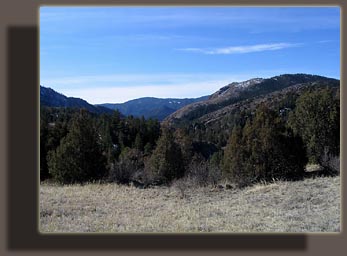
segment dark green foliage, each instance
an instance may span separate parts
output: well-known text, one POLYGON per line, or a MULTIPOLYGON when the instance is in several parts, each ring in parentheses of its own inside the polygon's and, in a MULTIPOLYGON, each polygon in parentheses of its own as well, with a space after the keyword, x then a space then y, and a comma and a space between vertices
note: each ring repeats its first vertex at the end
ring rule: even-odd
POLYGON ((81 183, 89 181, 98 180, 104 177, 106 173, 106 168, 105 166, 106 162, 102 152, 99 136, 95 128, 92 124, 92 120, 86 111, 82 111, 73 118, 71 127, 67 136, 62 139, 60 145, 53 151, 49 154, 49 159, 48 163, 49 171, 55 181, 65 184, 68 183, 81 183))
POLYGON ((46 122, 42 121, 40 123, 40 179, 41 181, 46 179, 49 178, 48 166, 47 165, 47 159, 46 161, 48 151, 47 148, 46 144, 48 136, 48 125, 46 122))
MULTIPOLYGON (((147 118, 145 128, 143 132, 143 144, 145 145, 149 144, 152 149, 154 148, 160 135, 160 123, 155 119, 150 119, 152 118, 148 119, 147 118)), ((149 148, 148 146, 147 150, 149 148)))
POLYGON ((308 156, 309 156, 311 162, 322 163, 322 158, 326 155, 336 156, 339 154, 340 128, 340 116, 339 99, 336 98, 334 90, 328 88, 313 91, 309 91, 305 93, 298 98, 295 110, 289 117, 289 124, 295 133, 302 137, 306 147, 308 156))
POLYGON ((246 180, 250 179, 245 175, 249 175, 243 171, 244 166, 246 161, 246 152, 244 148, 242 135, 242 131, 240 127, 235 127, 232 132, 228 143, 226 147, 224 152, 223 169, 223 176, 224 176, 232 180, 237 181, 242 179, 246 180))
POLYGON ((225 150, 224 155, 223 173, 226 177, 240 185, 246 185, 260 180, 285 179, 290 179, 302 177, 304 171, 304 167, 306 163, 305 153, 299 139, 294 137, 287 132, 277 113, 264 106, 260 106, 257 110, 253 119, 249 119, 243 129, 239 127, 235 127, 232 133, 228 144, 225 150))
POLYGON ((214 153, 218 151, 218 148, 214 144, 207 142, 199 141, 197 141, 193 143, 193 147, 194 151, 195 152, 201 156, 206 160, 210 158, 214 153))
POLYGON ((69 121, 76 111, 68 109, 58 109, 42 107, 40 110, 40 180, 44 180, 51 177, 48 170, 47 157, 50 151, 55 150, 60 144, 61 139, 65 137, 68 131, 69 121))
POLYGON ((119 111, 115 111, 114 116, 113 114, 111 124, 110 131, 113 144, 118 146, 122 150, 127 147, 129 148, 136 147, 140 150, 144 150, 144 146, 149 142, 148 150, 150 146, 153 148, 159 136, 160 132, 160 123, 156 120, 150 119, 146 120, 142 117, 143 118, 135 118, 131 116, 121 119, 119 111))
POLYGON ((192 138, 188 136, 186 129, 181 128, 177 128, 174 134, 175 138, 175 142, 179 145, 181 150, 183 162, 182 163, 185 167, 186 168, 189 166, 193 158, 194 153, 193 142, 192 138))
POLYGON ((307 75, 284 75, 255 84, 250 91, 246 88, 241 94, 214 105, 202 105, 173 127, 162 126, 156 119, 137 118, 132 116, 124 117, 118 110, 110 114, 94 114, 68 108, 53 108, 41 107, 40 138, 40 180, 52 178, 61 183, 69 183, 91 181, 108 177, 110 181, 122 183, 137 182, 156 184, 168 184, 174 180, 184 177, 198 185, 218 184, 223 176, 242 186, 261 180, 284 179, 296 179, 302 176, 306 159, 306 151, 312 160, 322 165, 338 166, 339 140, 339 99, 338 81, 307 75), (212 112, 224 106, 229 106, 222 111, 212 112), (321 89, 328 83, 331 89, 321 89), (276 93, 268 94, 269 90, 276 93), (322 79, 322 84, 316 83, 322 79))
MULTIPOLYGON (((106 167, 109 171, 114 167, 114 163, 118 161, 121 153, 123 152, 122 160, 124 164, 124 152, 129 150, 129 148, 135 148, 143 154, 150 155, 155 146, 160 133, 160 125, 157 120, 140 118, 128 117, 122 117, 119 111, 114 111, 113 115, 107 114, 101 114, 97 115, 84 111, 82 116, 87 116, 88 120, 86 126, 93 130, 96 139, 97 149, 99 153, 95 154, 95 162, 106 160, 106 167)), ((82 147, 89 139, 91 131, 88 132, 80 126, 76 128, 76 116, 80 116, 79 110, 67 108, 50 108, 41 106, 40 125, 40 176, 41 180, 52 177, 48 169, 47 161, 49 160, 54 168, 58 168, 53 162, 59 158, 66 158, 66 164, 73 165, 69 152, 74 150, 71 144, 71 137, 74 133, 73 140, 75 148, 82 147), (77 129, 85 135, 79 135, 79 139, 76 139, 76 132, 72 132, 77 129), (70 134, 68 139, 64 137, 70 134)), ((77 182, 76 178, 68 177, 71 173, 61 169, 59 172, 63 173, 58 182, 77 182), (67 180, 71 181, 65 181, 64 174, 67 180)), ((97 176, 86 171, 85 176, 92 175, 91 177, 83 177, 79 180, 97 179, 97 176)), ((82 154, 80 161, 77 165, 83 166, 83 157, 89 157, 89 154, 82 154)), ((54 179, 57 179, 57 175, 55 175, 54 179)))
POLYGON ((151 179, 155 180, 161 183, 168 183, 175 179, 180 178, 184 175, 184 165, 181 150, 179 146, 174 139, 173 132, 167 128, 163 128, 161 135, 157 143, 157 145, 152 155, 146 164, 146 168, 147 176, 151 177, 151 179))
POLYGON ((144 147, 142 138, 141 137, 140 133, 137 133, 136 138, 135 136, 134 148, 139 149, 137 150, 143 151, 144 147))
POLYGON ((121 130, 121 116, 119 111, 114 111, 114 112, 111 118, 110 130, 111 140, 112 138, 112 143, 116 145, 119 145, 119 138, 121 130))

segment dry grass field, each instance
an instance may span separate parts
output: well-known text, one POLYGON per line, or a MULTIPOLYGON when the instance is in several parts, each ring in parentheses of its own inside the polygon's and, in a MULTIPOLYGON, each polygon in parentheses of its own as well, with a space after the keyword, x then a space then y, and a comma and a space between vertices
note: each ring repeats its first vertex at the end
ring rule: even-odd
POLYGON ((269 184, 261 184, 246 188, 216 191, 209 188, 191 188, 186 190, 183 198, 181 191, 174 187, 161 187, 141 189, 130 186, 111 184, 97 184, 61 186, 49 184, 41 184, 39 197, 40 203, 40 231, 44 233, 49 232, 340 232, 340 177, 321 177, 319 178, 309 178, 302 181, 292 182, 277 182, 269 184))

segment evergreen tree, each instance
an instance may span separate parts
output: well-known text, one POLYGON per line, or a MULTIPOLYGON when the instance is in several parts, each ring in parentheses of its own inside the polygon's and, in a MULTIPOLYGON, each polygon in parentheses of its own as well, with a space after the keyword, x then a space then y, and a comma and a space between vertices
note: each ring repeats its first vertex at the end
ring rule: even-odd
POLYGON ((74 119, 70 130, 66 137, 64 137, 56 150, 49 155, 49 160, 48 164, 50 173, 55 180, 61 183, 71 183, 91 181, 103 178, 106 172, 105 163, 105 159, 102 152, 99 135, 96 131, 95 127, 92 124, 92 120, 85 111, 81 111, 74 119))
POLYGON ((178 128, 175 132, 174 134, 175 138, 175 142, 179 145, 181 150, 183 162, 183 166, 188 167, 192 160, 194 154, 193 141, 188 135, 187 131, 186 130, 182 128, 178 128))
POLYGON ((120 144, 119 139, 119 135, 121 128, 121 115, 119 111, 117 110, 116 109, 113 113, 111 120, 110 129, 110 133, 113 144, 118 145, 120 144))
POLYGON ((339 154, 340 134, 340 117, 339 100, 337 99, 333 90, 328 88, 317 90, 309 91, 300 96, 297 101, 296 108, 289 118, 289 124, 295 133, 302 137, 306 147, 308 156, 309 156, 311 162, 321 163, 325 154, 335 156, 339 154))
POLYGON ((223 171, 225 176, 239 184, 243 185, 262 180, 269 180, 282 178, 289 179, 302 177, 307 159, 306 159, 303 145, 298 138, 294 137, 290 133, 286 131, 285 127, 277 113, 269 109, 265 106, 259 106, 252 121, 248 120, 242 130, 238 127, 234 129, 224 154, 224 160, 223 171))
MULTIPOLYGON (((158 139, 160 135, 160 124, 157 120, 150 118, 146 121, 146 130, 144 138, 144 142, 145 146, 148 142, 150 144, 151 148, 154 148, 158 139)), ((149 150, 149 145, 148 148, 149 150)))
POLYGON ((117 159, 120 153, 119 147, 115 144, 113 144, 111 132, 111 117, 110 115, 102 114, 98 119, 98 126, 97 130, 100 135, 101 139, 101 145, 102 151, 105 156, 107 160, 107 165, 108 169, 110 168, 115 159, 117 159))
POLYGON ((66 136, 68 129, 68 125, 70 121, 70 116, 72 112, 60 109, 55 109, 47 107, 41 107, 40 110, 40 180, 44 180, 50 178, 47 161, 47 157, 51 151, 56 149, 59 145, 62 138, 66 136))
POLYGON ((157 145, 152 155, 146 165, 146 171, 156 180, 163 183, 168 183, 174 179, 179 178, 183 176, 185 171, 183 163, 182 154, 179 145, 175 142, 173 134, 171 130, 167 128, 163 128, 162 133, 157 143, 157 145))
POLYGON ((41 181, 46 179, 50 177, 49 176, 47 161, 47 145, 48 131, 48 125, 47 123, 44 119, 40 121, 40 179, 41 181))
POLYGON ((239 181, 242 179, 247 179, 244 173, 244 165, 246 160, 245 157, 245 152, 243 148, 244 147, 242 139, 242 130, 240 126, 235 126, 231 134, 230 138, 224 152, 223 167, 223 175, 231 180, 239 181))
POLYGON ((137 133, 134 144, 134 148, 135 148, 140 151, 143 151, 144 146, 143 145, 143 140, 140 134, 141 133, 137 133))

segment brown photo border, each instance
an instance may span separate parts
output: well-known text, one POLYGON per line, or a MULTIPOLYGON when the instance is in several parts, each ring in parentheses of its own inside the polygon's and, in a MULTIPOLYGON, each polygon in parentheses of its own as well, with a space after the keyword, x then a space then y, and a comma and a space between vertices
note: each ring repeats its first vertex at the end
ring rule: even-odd
MULTIPOLYGON (((39 183, 37 178, 38 172, 38 156, 37 152, 38 144, 38 88, 39 81, 38 38, 39 32, 37 15, 40 6, 71 5, 102 5, 145 6, 149 5, 158 6, 222 6, 226 5, 243 6, 340 6, 341 10, 341 123, 341 153, 342 171, 346 165, 347 151, 343 149, 346 141, 343 131, 347 121, 344 100, 346 93, 344 89, 347 73, 342 69, 345 65, 346 53, 344 44, 346 36, 347 18, 345 14, 347 10, 347 1, 307 1, 273 1, 269 0, 253 1, 200 0, 172 1, 165 0, 149 1, 76 0, 72 1, 64 0, 39 1, 35 0, 10 0, 0 4, 0 27, 1 31, 0 52, 1 59, 0 64, 0 104, 1 130, 0 137, 1 145, 0 149, 1 183, 1 220, 0 255, 9 255, 19 252, 36 255, 41 252, 45 254, 57 252, 70 254, 78 252, 83 253, 102 254, 115 251, 126 253, 143 254, 151 254, 183 252, 194 254, 210 254, 241 253, 247 255, 267 255, 271 253, 321 255, 342 255, 343 251, 347 251, 347 238, 345 221, 341 223, 342 232, 338 234, 253 234, 149 234, 125 234, 81 234, 65 235, 59 234, 43 235, 38 232, 38 211, 37 190, 39 183)), ((342 186, 342 211, 346 198, 346 188, 342 186)), ((342 184, 346 184, 346 176, 341 174, 342 184)))

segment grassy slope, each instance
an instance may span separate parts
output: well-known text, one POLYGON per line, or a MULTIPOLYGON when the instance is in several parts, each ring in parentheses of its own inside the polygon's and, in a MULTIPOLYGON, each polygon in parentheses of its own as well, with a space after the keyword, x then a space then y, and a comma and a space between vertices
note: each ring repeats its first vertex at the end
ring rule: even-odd
POLYGON ((209 188, 190 189, 185 192, 186 196, 181 199, 179 191, 174 188, 161 188, 139 189, 132 187, 113 184, 99 184, 64 186, 58 186, 42 184, 40 188, 40 232, 323 232, 333 232, 340 231, 340 177, 326 177, 324 178, 307 179, 296 182, 279 182, 254 186, 240 190, 233 190, 213 191, 209 188))

